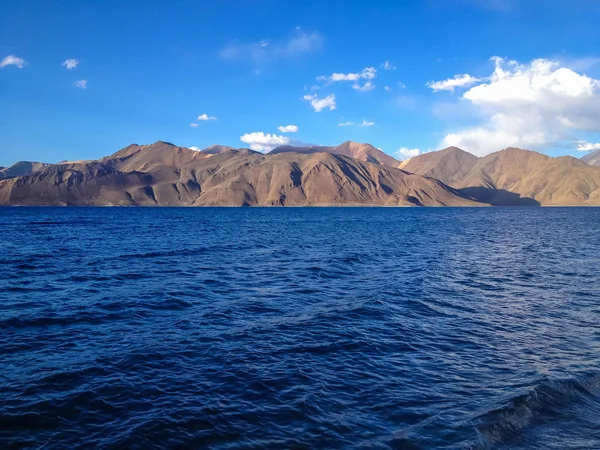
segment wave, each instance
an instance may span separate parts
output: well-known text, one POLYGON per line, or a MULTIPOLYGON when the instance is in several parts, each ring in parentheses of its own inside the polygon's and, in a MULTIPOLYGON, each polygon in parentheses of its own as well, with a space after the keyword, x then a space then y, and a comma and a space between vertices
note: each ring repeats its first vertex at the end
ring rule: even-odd
POLYGON ((580 415, 585 414, 586 410, 597 411, 600 406, 600 374, 594 374, 583 377, 559 380, 544 379, 526 393, 513 398, 497 409, 483 414, 476 419, 476 428, 478 435, 480 447, 488 449, 503 444, 513 444, 523 439, 529 430, 534 427, 559 422, 563 423, 572 420, 580 421, 580 415))

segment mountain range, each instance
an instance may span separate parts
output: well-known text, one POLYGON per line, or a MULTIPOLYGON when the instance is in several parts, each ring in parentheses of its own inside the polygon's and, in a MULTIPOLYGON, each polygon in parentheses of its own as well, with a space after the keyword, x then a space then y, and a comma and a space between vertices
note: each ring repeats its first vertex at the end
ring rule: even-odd
POLYGON ((510 148, 479 158, 456 147, 423 154, 401 162, 368 144, 346 142, 338 146, 279 147, 266 154, 247 149, 215 145, 202 150, 194 150, 161 141, 148 145, 133 144, 99 160, 64 161, 57 164, 22 162, 0 170, 0 205, 43 205, 152 206, 323 206, 334 205, 413 206, 564 205, 600 205, 600 166, 596 165, 600 156, 580 160, 570 157, 553 158, 533 151, 510 148))

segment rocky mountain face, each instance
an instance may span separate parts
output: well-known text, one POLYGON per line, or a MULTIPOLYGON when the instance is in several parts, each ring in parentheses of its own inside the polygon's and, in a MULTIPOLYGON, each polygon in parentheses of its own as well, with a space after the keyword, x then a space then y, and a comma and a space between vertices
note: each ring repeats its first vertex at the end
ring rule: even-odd
POLYGON ((536 152, 514 148, 508 148, 481 158, 476 157, 456 148, 451 148, 440 151, 427 153, 408 160, 400 167, 411 172, 435 177, 456 188, 463 194, 480 202, 496 205, 540 205, 555 206, 600 205, 600 167, 591 166, 580 160, 570 157, 553 158, 536 152))
POLYGON ((43 168, 48 166, 49 164, 39 162, 25 161, 20 161, 7 168, 0 167, 0 180, 14 177, 27 175, 42 169, 43 168))
POLYGON ((49 166, 30 174, 0 181, 0 205, 145 205, 198 206, 304 206, 349 205, 416 206, 477 205, 478 203, 439 181, 390 167, 328 152, 276 152, 266 155, 249 150, 214 146, 204 151, 196 151, 160 141, 148 146, 131 145, 109 156, 96 161, 68 162, 49 166))
POLYGON ((596 166, 600 166, 600 149, 581 157, 581 161, 582 161, 590 165, 596 166))
POLYGON ((282 146, 278 147, 271 151, 270 154, 286 153, 287 152, 310 154, 323 152, 333 154, 337 154, 346 156, 366 162, 392 167, 396 167, 400 164, 397 160, 369 144, 364 144, 348 141, 340 145, 334 147, 330 146, 318 146, 304 147, 282 146))

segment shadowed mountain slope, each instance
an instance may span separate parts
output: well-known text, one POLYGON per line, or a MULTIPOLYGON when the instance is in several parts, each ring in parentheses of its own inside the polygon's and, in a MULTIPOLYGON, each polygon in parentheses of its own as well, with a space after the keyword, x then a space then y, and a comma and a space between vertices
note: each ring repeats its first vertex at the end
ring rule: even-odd
POLYGON ((5 168, 0 168, 0 180, 15 177, 27 175, 42 169, 45 167, 49 166, 49 164, 40 162, 20 161, 9 167, 5 168))
POLYGON ((593 152, 586 155, 581 158, 581 162, 582 161, 590 165, 596 166, 600 166, 600 150, 597 150, 593 152))
POLYGON ((447 184, 451 185, 465 176, 477 162, 477 157, 457 147, 449 147, 443 150, 425 153, 402 162, 399 166, 402 170, 435 178, 447 184))

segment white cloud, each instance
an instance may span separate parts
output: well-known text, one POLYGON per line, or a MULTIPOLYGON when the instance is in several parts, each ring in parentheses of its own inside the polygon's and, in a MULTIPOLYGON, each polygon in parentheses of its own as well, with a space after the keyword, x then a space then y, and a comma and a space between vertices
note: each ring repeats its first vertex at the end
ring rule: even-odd
POLYGON ((417 156, 421 153, 420 149, 414 148, 408 148, 404 147, 399 149, 397 153, 401 160, 411 158, 417 156))
POLYGON ((0 62, 0 68, 3 68, 7 66, 12 65, 16 66, 18 68, 22 68, 24 67, 26 63, 24 59, 17 57, 13 55, 8 55, 1 61, 0 62))
POLYGON ((348 121, 346 122, 338 123, 338 126, 343 127, 347 126, 351 126, 354 125, 354 122, 348 121))
POLYGON ((373 67, 368 67, 357 73, 334 73, 329 76, 321 76, 317 77, 317 81, 322 81, 337 82, 344 81, 357 81, 361 79, 370 80, 374 79, 377 74, 377 70, 373 67))
POLYGON ((74 82, 73 85, 74 86, 81 89, 87 89, 87 80, 78 80, 74 82))
POLYGON ((201 151, 201 149, 199 147, 195 146, 190 146, 192 147, 187 147, 191 150, 197 151, 201 151))
POLYGON ((304 31, 297 27, 288 39, 279 41, 268 40, 264 39, 260 41, 252 43, 239 43, 235 42, 221 51, 221 58, 228 60, 238 60, 253 63, 263 63, 265 62, 296 57, 303 54, 311 53, 320 48, 322 41, 320 34, 315 32, 309 33, 304 31))
POLYGON ((355 90, 363 92, 369 91, 375 89, 375 85, 374 85, 370 82, 365 82, 362 86, 358 83, 356 83, 351 87, 355 90))
POLYGON ((199 126, 199 124, 197 123, 191 123, 190 126, 191 127, 195 128, 199 126))
POLYGON ((600 150, 600 143, 592 143, 581 140, 578 140, 573 143, 577 144, 576 149, 578 151, 586 151, 584 152, 595 150, 600 150))
POLYGON ((388 91, 388 92, 392 91, 392 88, 389 86, 384 86, 384 90, 388 91))
POLYGON ((277 147, 283 145, 290 145, 290 139, 285 136, 280 136, 273 134, 268 134, 261 132, 254 132, 241 135, 240 140, 245 143, 249 144, 251 149, 253 150, 265 152, 272 150, 277 147))
POLYGON ((70 70, 75 68, 78 66, 79 62, 77 59, 66 59, 62 64, 62 66, 65 66, 67 70, 70 70))
POLYGON ((279 126, 278 129, 280 132, 285 133, 294 133, 299 131, 299 127, 295 125, 288 125, 286 126, 279 126))
POLYGON ((401 88, 405 89, 406 87, 406 86, 403 82, 399 81, 398 84, 401 88))
POLYGON ((460 147, 479 155, 483 155, 510 146, 530 148, 538 148, 551 145, 564 145, 565 141, 571 142, 575 133, 583 131, 600 131, 600 81, 578 73, 556 61, 537 59, 528 64, 521 64, 501 58, 494 57, 495 70, 485 81, 471 88, 462 95, 462 102, 469 102, 468 107, 475 108, 478 113, 486 118, 484 122, 476 126, 456 131, 447 135, 444 139, 442 145, 447 146, 452 145, 460 147))
POLYGON ((336 106, 335 95, 331 94, 323 98, 319 98, 317 94, 308 94, 303 97, 303 99, 309 101, 313 109, 317 112, 319 112, 326 108, 329 108, 329 110, 335 110, 336 106))
POLYGON ((364 120, 363 120, 361 124, 361 126, 365 127, 369 127, 374 125, 376 123, 368 121, 364 120))
POLYGON ((454 91, 455 88, 465 87, 470 86, 482 80, 478 78, 472 76, 468 74, 461 75, 457 75, 453 78, 441 81, 431 82, 425 84, 436 92, 444 90, 445 91, 454 91))
POLYGON ((217 120, 217 118, 213 116, 209 116, 205 113, 199 116, 198 115, 198 120, 202 121, 206 121, 217 120))
POLYGON ((390 61, 386 61, 379 67, 381 67, 385 70, 396 70, 396 66, 392 63, 390 61))

